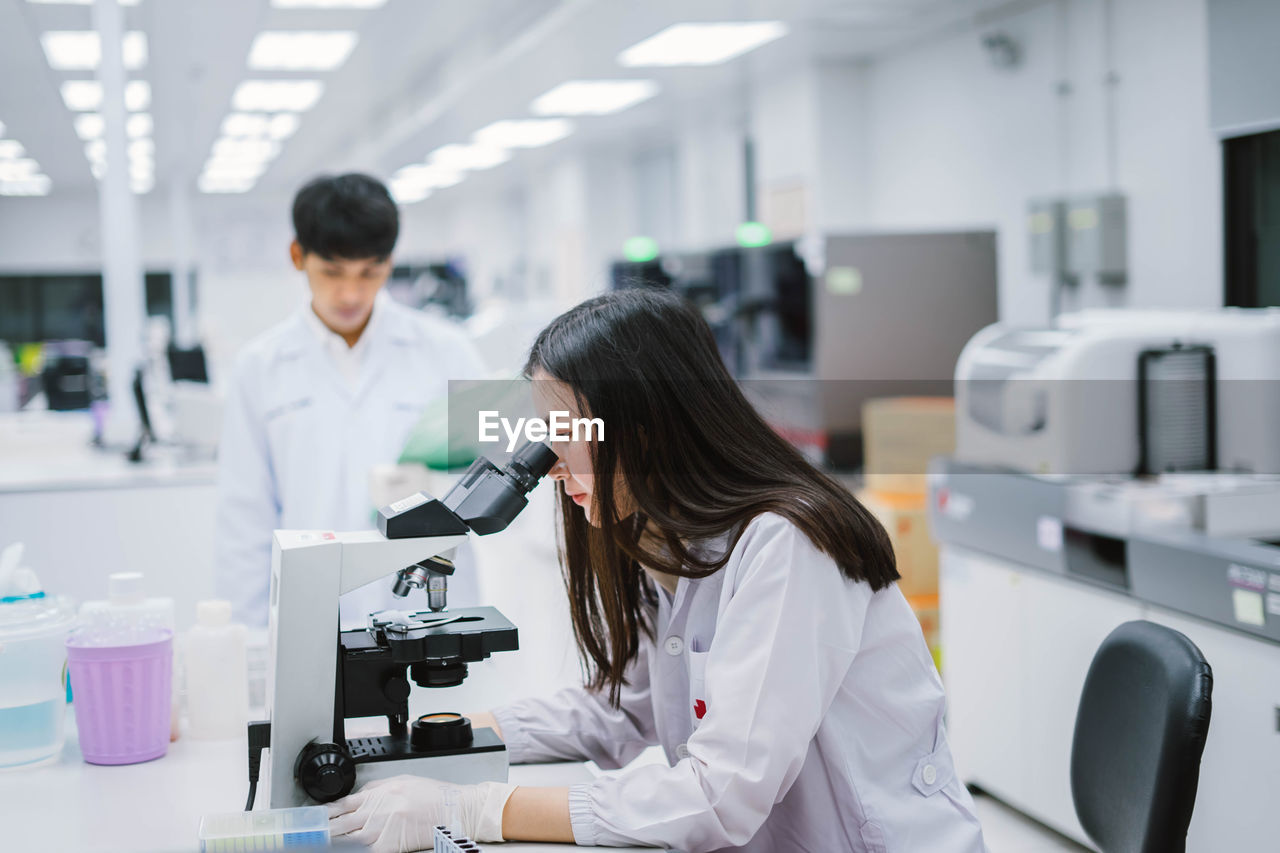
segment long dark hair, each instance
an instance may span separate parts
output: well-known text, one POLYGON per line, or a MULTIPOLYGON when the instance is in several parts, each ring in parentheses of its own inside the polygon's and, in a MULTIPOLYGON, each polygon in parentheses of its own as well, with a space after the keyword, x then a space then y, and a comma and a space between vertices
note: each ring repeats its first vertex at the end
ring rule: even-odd
POLYGON ((721 569, 749 520, 770 511, 790 520, 853 581, 865 581, 878 590, 898 579, 892 547, 883 528, 847 489, 817 469, 766 424, 725 369, 709 326, 689 303, 667 290, 634 288, 592 298, 563 313, 537 336, 524 370, 529 377, 540 371, 567 385, 576 396, 579 414, 604 420, 605 438, 592 444, 593 498, 598 528, 562 493, 558 497, 562 521, 561 556, 576 639, 592 689, 609 688, 610 702, 617 704, 625 669, 638 653, 641 632, 653 633, 640 564, 672 575, 701 578, 721 569), (622 513, 613 486, 618 472, 632 498, 622 513), (691 545, 727 536, 728 547, 707 552, 691 545))

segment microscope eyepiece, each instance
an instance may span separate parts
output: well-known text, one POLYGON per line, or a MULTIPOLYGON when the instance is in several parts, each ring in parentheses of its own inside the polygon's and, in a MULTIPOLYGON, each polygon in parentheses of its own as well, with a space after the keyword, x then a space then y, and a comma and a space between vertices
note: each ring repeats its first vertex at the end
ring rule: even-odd
POLYGON ((508 474, 520 484, 522 492, 526 493, 532 489, 542 477, 546 475, 557 461, 557 455, 546 443, 534 441, 529 441, 517 449, 507 467, 508 474))

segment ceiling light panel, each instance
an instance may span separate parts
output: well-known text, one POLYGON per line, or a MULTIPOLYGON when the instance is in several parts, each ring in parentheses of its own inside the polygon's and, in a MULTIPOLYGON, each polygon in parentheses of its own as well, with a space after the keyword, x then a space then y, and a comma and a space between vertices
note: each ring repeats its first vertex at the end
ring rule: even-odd
POLYGON ((25 149, 19 141, 11 139, 0 139, 0 161, 15 160, 22 158, 25 153, 25 149))
POLYGON ((461 144, 455 143, 443 146, 432 152, 428 159, 431 164, 442 168, 463 171, 488 169, 506 162, 510 159, 510 152, 501 148, 479 144, 461 144))
POLYGON ((490 124, 473 134, 473 141, 478 144, 498 148, 530 148, 543 146, 557 141, 569 135, 573 130, 573 124, 565 119, 524 119, 520 120, 503 120, 490 124))
POLYGON ((253 42, 248 61, 249 68, 254 70, 331 71, 342 65, 355 47, 357 36, 355 32, 343 31, 289 32, 279 31, 267 31, 259 34, 253 42))
POLYGON ((238 86, 233 96, 233 109, 243 112, 276 112, 280 111, 303 112, 315 105, 323 92, 323 84, 316 80, 247 80, 238 86))
POLYGON ((393 177, 393 181, 402 186, 415 186, 425 189, 441 189, 456 185, 464 179, 461 171, 437 165, 423 164, 412 164, 399 169, 393 177))
POLYGON ((249 191, 254 185, 254 179, 234 178, 221 178, 203 173, 198 180, 198 187, 201 192, 209 194, 216 193, 243 193, 249 191))
POLYGON ((241 161, 256 161, 265 162, 275 157, 279 153, 280 145, 274 141, 262 139, 222 138, 215 141, 212 152, 212 158, 241 161))
POLYGON ((6 160, 0 161, 0 180, 26 180, 41 175, 39 165, 36 160, 29 158, 20 158, 13 160, 6 160))
POLYGON ((138 139, 151 136, 154 130, 154 125, 152 117, 149 113, 135 113, 129 115, 126 120, 126 135, 131 139, 138 139))
POLYGON ((386 0, 272 0, 271 5, 276 8, 301 9, 374 9, 385 5, 386 0))
POLYGON ((12 180, 0 180, 0 196, 44 196, 49 194, 51 187, 51 179, 46 175, 40 174, 31 178, 12 180))
POLYGON ((77 136, 83 141, 88 141, 102 137, 104 132, 105 124, 103 116, 99 113, 86 113, 75 116, 74 125, 77 136))
POLYGON ((222 136, 236 138, 249 138, 266 136, 270 121, 269 115, 256 113, 230 113, 223 121, 221 127, 222 136))
POLYGON ((281 113, 272 117, 267 128, 267 134, 271 139, 278 140, 287 139, 295 133, 300 123, 299 115, 291 113, 281 113))
POLYGON ((787 33, 787 26, 781 21, 754 22, 712 23, 677 23, 619 53, 618 60, 622 66, 635 67, 697 65, 712 65, 722 63, 781 37, 787 33))
MULTIPOLYGON (((93 4, 94 0, 27 0, 27 2, 36 5, 79 5, 88 6, 93 4)), ((120 6, 137 6, 140 0, 119 0, 120 6)))
MULTIPOLYGON (((68 109, 78 112, 90 112, 99 110, 102 104, 103 94, 101 85, 98 81, 88 80, 69 80, 63 82, 60 87, 61 94, 68 109)), ((148 109, 150 105, 151 93, 149 82, 144 80, 136 80, 126 83, 124 97, 126 109, 131 112, 140 112, 148 109)))
POLYGON ((574 80, 561 84, 533 101, 530 108, 533 114, 555 116, 604 115, 621 111, 653 97, 658 91, 658 84, 650 80, 574 80))
MULTIPOLYGON (((99 34, 93 31, 51 31, 41 34, 41 42, 50 66, 56 70, 93 70, 99 66, 101 59, 101 45, 99 34)), ((145 32, 131 31, 124 35, 122 45, 124 67, 128 70, 135 70, 144 67, 147 61, 147 42, 145 32)))

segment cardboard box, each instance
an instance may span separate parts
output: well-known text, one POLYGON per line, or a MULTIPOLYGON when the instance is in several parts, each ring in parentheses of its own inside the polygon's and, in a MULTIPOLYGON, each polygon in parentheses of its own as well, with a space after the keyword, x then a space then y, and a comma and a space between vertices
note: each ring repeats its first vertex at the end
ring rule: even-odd
POLYGON ((885 527, 893 546, 899 572, 902 576, 899 585, 904 595, 909 597, 923 595, 937 596, 938 590, 938 550, 929 533, 925 495, 886 493, 864 490, 857 495, 859 500, 885 527))
POLYGON ((939 598, 935 595, 928 596, 914 596, 907 598, 908 602, 920 623, 926 644, 937 668, 941 671, 941 654, 939 620, 939 598))
POLYGON ((953 454, 955 446, 955 425, 954 402, 951 397, 903 397, 871 400, 863 406, 864 482, 867 489, 881 493, 923 495, 927 492, 925 475, 929 461, 933 456, 953 454))

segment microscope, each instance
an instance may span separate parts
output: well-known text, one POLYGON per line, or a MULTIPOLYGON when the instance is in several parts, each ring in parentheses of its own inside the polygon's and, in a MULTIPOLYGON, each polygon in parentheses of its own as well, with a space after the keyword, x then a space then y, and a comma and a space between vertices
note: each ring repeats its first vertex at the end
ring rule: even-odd
POLYGON ((347 533, 320 531, 276 531, 273 542, 269 629, 268 720, 249 724, 249 811, 253 808, 262 750, 267 747, 267 807, 282 808, 334 801, 368 780, 407 773, 462 784, 506 780, 508 767, 506 747, 490 728, 472 730, 468 720, 456 713, 426 714, 410 722, 408 704, 412 682, 423 687, 453 687, 465 680, 468 665, 518 647, 517 629, 494 607, 447 609, 448 578, 453 572, 452 555, 470 531, 485 535, 503 530, 527 504, 526 496, 555 463, 557 455, 544 443, 526 442, 503 469, 481 456, 441 500, 422 492, 379 509, 378 530, 347 533), (426 590, 427 611, 380 611, 370 614, 365 629, 339 631, 339 595, 393 574, 393 591, 402 598, 417 588, 426 590), (346 738, 346 719, 386 716, 387 736, 346 738))

